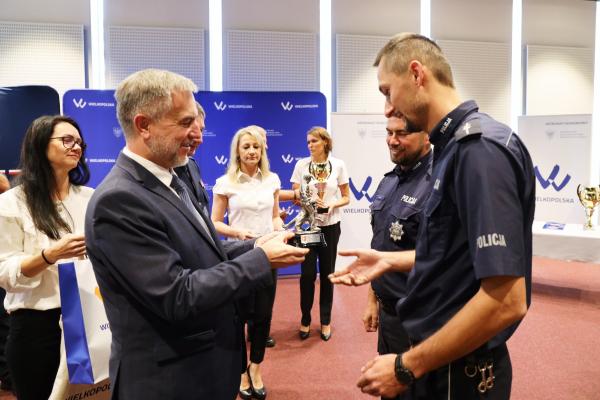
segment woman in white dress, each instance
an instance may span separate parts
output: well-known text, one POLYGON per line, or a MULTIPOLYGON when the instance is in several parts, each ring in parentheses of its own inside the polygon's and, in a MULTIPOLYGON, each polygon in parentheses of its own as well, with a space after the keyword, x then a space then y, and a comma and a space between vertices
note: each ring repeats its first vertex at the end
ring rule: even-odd
MULTIPOLYGON (((213 193, 212 220, 217 231, 231 240, 240 240, 251 239, 282 228, 282 222, 279 216, 279 202, 278 197, 281 184, 278 176, 269 170, 269 164, 266 152, 263 128, 253 125, 238 130, 232 139, 230 156, 227 173, 216 180, 213 193), (225 223, 225 212, 229 223, 225 223)), ((264 358, 266 341, 269 333, 276 286, 277 272, 273 269, 273 285, 257 290, 252 296, 239 302, 240 307, 248 320, 252 321, 252 329, 249 329, 250 351, 250 363, 246 371, 242 376, 239 393, 243 399, 265 399, 267 394, 260 370, 260 365, 264 358)))
POLYGON ((10 326, 6 349, 7 360, 14 388, 19 400, 48 400, 54 394, 63 392, 68 383, 66 369, 59 371, 62 332, 59 323, 61 314, 57 265, 58 261, 82 256, 86 253, 83 233, 85 211, 93 190, 84 186, 89 180, 89 171, 85 161, 85 144, 78 124, 70 118, 62 116, 42 116, 31 123, 22 143, 20 184, 0 196, 0 284, 7 292, 4 305, 10 316, 10 326))

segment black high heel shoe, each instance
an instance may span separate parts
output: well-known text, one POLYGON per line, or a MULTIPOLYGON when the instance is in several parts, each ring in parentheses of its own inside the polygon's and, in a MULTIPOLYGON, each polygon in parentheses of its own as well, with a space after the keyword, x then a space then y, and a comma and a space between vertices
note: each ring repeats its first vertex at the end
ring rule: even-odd
POLYGON ((331 337, 331 329, 330 327, 330 332, 327 334, 326 334, 321 331, 320 336, 323 341, 328 341, 331 337))
POLYGON ((308 331, 299 330, 299 336, 301 340, 306 340, 310 335, 310 325, 308 331))
MULTIPOLYGON (((244 389, 239 389, 239 392, 238 392, 241 399, 246 400, 251 400, 252 398, 253 391, 252 390, 252 384, 249 377, 249 382, 250 386, 248 388, 244 389)), ((245 373, 248 374, 248 378, 249 376, 248 371, 248 367, 245 373)))
POLYGON ((265 387, 263 383, 263 388, 256 388, 253 383, 252 380, 249 370, 250 365, 249 367, 248 365, 247 372, 248 378, 250 383, 250 387, 252 395, 252 398, 259 400, 265 400, 267 395, 266 385, 265 387))

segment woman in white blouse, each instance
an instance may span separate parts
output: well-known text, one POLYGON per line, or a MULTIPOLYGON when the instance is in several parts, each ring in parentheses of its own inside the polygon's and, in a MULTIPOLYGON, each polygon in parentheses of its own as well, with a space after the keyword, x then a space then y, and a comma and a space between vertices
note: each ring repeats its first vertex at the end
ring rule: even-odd
MULTIPOLYGON (((279 196, 280 182, 278 175, 269 170, 269 163, 266 152, 265 133, 263 128, 253 125, 238 130, 232 140, 229 162, 226 174, 217 179, 213 191, 212 220, 218 233, 235 240, 251 239, 282 228, 282 222, 279 216, 279 196), (226 210, 227 211, 228 225, 224 222, 226 210)), ((263 399, 267 396, 260 369, 260 365, 264 358, 266 341, 269 333, 276 286, 277 272, 273 269, 273 285, 256 291, 251 299, 244 299, 240 305, 247 317, 252 320, 252 328, 249 332, 250 346, 250 363, 246 372, 242 375, 239 394, 242 399, 263 399)))
POLYGON ((333 285, 327 277, 334 271, 337 253, 337 246, 341 232, 340 227, 341 214, 339 208, 349 204, 349 179, 345 163, 341 160, 330 155, 333 145, 331 137, 324 127, 314 127, 307 132, 307 145, 311 156, 300 160, 296 164, 291 179, 293 189, 298 190, 305 174, 317 175, 317 164, 323 166, 327 176, 323 186, 317 189, 315 180, 311 181, 310 187, 318 206, 317 223, 325 237, 327 247, 312 247, 301 266, 300 291, 302 316, 299 335, 302 340, 309 338, 311 319, 311 311, 313 303, 317 270, 317 256, 319 260, 320 286, 319 305, 320 311, 321 339, 325 341, 329 340, 331 336, 331 313, 333 301, 333 285), (322 194, 318 195, 319 190, 322 194))
POLYGON ((20 185, 0 195, 0 284, 7 292, 4 305, 10 316, 10 327, 6 350, 8 364, 17 397, 21 400, 44 400, 49 399, 55 385, 54 393, 61 392, 67 384, 66 370, 58 374, 62 332, 59 323, 61 313, 57 269, 56 263, 60 260, 83 256, 86 252, 83 233, 85 211, 93 190, 83 186, 90 178, 84 155, 85 147, 79 126, 71 118, 60 116, 43 116, 32 122, 27 131, 22 144, 20 185))

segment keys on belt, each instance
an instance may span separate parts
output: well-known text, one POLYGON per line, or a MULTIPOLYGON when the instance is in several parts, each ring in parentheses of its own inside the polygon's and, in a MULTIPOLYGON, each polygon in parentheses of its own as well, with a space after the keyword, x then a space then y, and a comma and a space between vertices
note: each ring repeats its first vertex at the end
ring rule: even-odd
POLYGON ((493 359, 488 359, 486 360, 480 360, 477 362, 470 361, 465 366, 464 371, 466 376, 470 378, 475 378, 478 372, 481 374, 481 381, 478 383, 477 388, 480 393, 483 394, 492 389, 494 386, 495 377, 493 373, 493 359))

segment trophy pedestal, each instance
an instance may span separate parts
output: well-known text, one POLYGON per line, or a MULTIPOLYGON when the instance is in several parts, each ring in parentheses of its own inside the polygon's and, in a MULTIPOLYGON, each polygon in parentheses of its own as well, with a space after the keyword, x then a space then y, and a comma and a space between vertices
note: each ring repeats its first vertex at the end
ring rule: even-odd
POLYGON ((325 214, 329 212, 329 207, 317 207, 317 213, 320 214, 325 214))
POLYGON ((289 244, 298 247, 306 248, 319 247, 326 247, 327 245, 325 240, 324 235, 320 230, 316 230, 312 231, 305 231, 297 232, 294 237, 290 240, 289 244))

